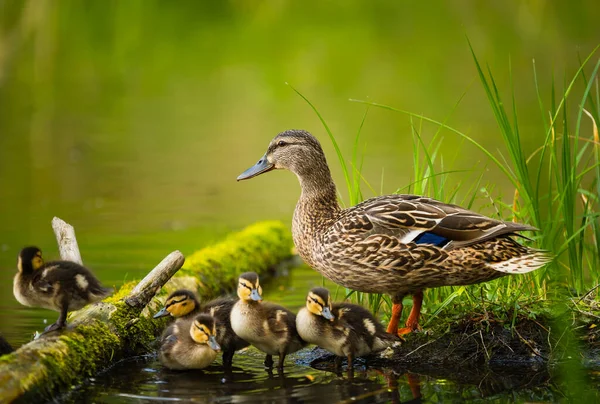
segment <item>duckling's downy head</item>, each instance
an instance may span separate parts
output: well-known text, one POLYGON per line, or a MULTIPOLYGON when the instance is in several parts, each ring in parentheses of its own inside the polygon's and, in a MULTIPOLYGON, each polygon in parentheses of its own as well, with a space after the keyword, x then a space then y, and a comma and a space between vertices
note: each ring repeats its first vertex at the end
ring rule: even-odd
POLYGON ((216 351, 220 351, 220 347, 216 340, 216 326, 215 319, 211 316, 207 314, 201 314, 195 317, 190 329, 191 338, 198 344, 207 344, 212 349, 216 351))
POLYGON ((324 170, 329 173, 324 153, 318 140, 308 132, 303 130, 288 130, 277 135, 270 143, 266 152, 256 164, 237 177, 238 181, 252 178, 259 175, 275 169, 286 169, 293 172, 299 176, 303 176, 313 172, 321 172, 324 170))
POLYGON ((17 264, 19 272, 29 274, 43 266, 44 263, 41 250, 37 247, 33 246, 29 246, 22 249, 18 257, 18 264, 17 264))
POLYGON ((307 303, 306 303, 308 311, 312 313, 323 317, 328 320, 332 321, 336 318, 332 313, 332 304, 330 294, 328 290, 324 288, 318 287, 310 290, 307 297, 307 303))
POLYGON ((262 289, 259 283, 259 279, 257 274, 253 272, 247 272, 239 275, 239 281, 237 291, 238 297, 243 301, 262 301, 262 289))
POLYGON ((176 318, 184 316, 188 314, 197 308, 199 304, 195 294, 191 291, 182 289, 171 293, 167 299, 164 307, 152 317, 157 318, 170 315, 176 318))

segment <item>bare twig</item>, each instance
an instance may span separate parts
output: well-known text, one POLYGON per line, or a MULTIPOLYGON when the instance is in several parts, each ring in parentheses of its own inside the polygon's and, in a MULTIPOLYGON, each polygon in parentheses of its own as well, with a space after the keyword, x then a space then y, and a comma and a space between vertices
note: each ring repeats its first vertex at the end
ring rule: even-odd
POLYGON ((583 296, 575 302, 573 303, 577 304, 579 303, 586 298, 591 294, 597 289, 600 287, 600 283, 599 283, 591 289, 583 296))
POLYGON ((80 252, 78 247, 74 227, 57 217, 52 218, 52 225, 57 241, 60 255, 62 260, 71 261, 75 262, 83 266, 83 264, 80 252))
POLYGON ((547 358, 540 353, 539 349, 535 348, 537 347, 532 346, 532 344, 524 338, 523 338, 516 328, 514 328, 514 330, 520 339, 532 352, 535 355, 545 360, 547 360, 547 358))
POLYGON ((184 263, 185 259, 182 253, 178 251, 174 251, 166 257, 133 289, 125 300, 128 305, 142 310, 160 289, 181 267, 184 263))
POLYGON ((482 344, 486 355, 486 357, 489 361, 490 357, 490 356, 486 346, 483 337, 482 332, 480 329, 479 333, 482 344))

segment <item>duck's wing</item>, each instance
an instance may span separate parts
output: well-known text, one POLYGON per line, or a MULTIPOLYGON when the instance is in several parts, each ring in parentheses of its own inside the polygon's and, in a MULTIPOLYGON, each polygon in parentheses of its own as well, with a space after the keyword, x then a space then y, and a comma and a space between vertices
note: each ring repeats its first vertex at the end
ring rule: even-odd
POLYGON ((370 199, 346 210, 330 230, 328 237, 347 238, 350 244, 364 240, 374 235, 384 236, 403 244, 411 243, 432 245, 447 250, 471 245, 506 234, 513 234, 521 231, 538 229, 527 225, 496 220, 452 204, 446 204, 433 199, 414 195, 389 195, 370 199))
POLYGON ((270 331, 277 334, 285 333, 289 331, 295 331, 296 327, 295 322, 295 315, 290 311, 281 306, 273 304, 267 303, 262 303, 267 311, 267 323, 270 331))

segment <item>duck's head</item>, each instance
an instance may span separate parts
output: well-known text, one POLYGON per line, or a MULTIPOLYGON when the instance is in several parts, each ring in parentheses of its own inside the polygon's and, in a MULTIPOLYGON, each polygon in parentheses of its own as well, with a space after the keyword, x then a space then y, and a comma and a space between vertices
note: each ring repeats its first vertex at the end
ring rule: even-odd
POLYGON ((318 140, 308 132, 303 130, 288 130, 277 135, 270 143, 266 152, 256 164, 245 171, 237 177, 237 181, 249 179, 275 169, 285 169, 290 171, 301 177, 309 173, 316 172, 318 173, 324 170, 329 173, 325 156, 321 146, 318 140))
POLYGON ((220 345, 216 341, 216 323, 214 318, 207 314, 199 314, 193 321, 190 330, 190 336, 197 344, 207 344, 212 349, 216 351, 220 351, 220 345))
POLYGON ((238 284, 237 293, 240 300, 245 301, 262 301, 262 289, 259 283, 259 279, 257 274, 253 272, 247 272, 240 275, 238 284))
POLYGON ((328 320, 332 321, 336 318, 332 313, 332 304, 330 294, 328 290, 324 288, 318 287, 310 290, 307 297, 306 308, 312 313, 323 317, 328 320))
POLYGON ((192 291, 181 289, 183 290, 178 290, 170 294, 166 301, 165 306, 152 317, 157 318, 170 315, 176 318, 184 316, 196 309, 200 305, 195 295, 192 291))
POLYGON ((36 270, 43 266, 44 263, 41 250, 37 247, 33 246, 29 246, 22 249, 18 257, 18 264, 17 264, 19 272, 25 274, 31 274, 36 270))

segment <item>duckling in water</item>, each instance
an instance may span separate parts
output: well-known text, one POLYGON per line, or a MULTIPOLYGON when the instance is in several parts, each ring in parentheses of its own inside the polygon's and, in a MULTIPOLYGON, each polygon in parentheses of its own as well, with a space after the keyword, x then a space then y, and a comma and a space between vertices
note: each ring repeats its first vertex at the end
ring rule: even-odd
POLYGON ((103 287, 97 278, 86 268, 74 262, 66 261, 55 261, 44 263, 40 249, 36 247, 27 247, 21 250, 18 259, 18 273, 14 276, 13 292, 16 299, 23 305, 44 308, 60 312, 58 320, 46 328, 44 333, 60 329, 66 326, 66 318, 69 311, 79 310, 88 304, 100 301, 111 293, 112 289, 103 287))
POLYGON ((163 365, 171 369, 181 370, 186 369, 203 369, 210 365, 215 359, 220 348, 216 340, 216 322, 214 318, 207 314, 199 314, 193 320, 185 319, 178 319, 165 330, 161 338, 161 346, 159 352, 159 359, 163 365))
POLYGON ((337 355, 336 364, 340 364, 342 357, 347 357, 348 363, 348 369, 352 369, 352 359, 357 356, 362 356, 385 349, 400 341, 399 336, 388 333, 380 322, 366 309, 357 305, 346 303, 338 303, 332 304, 329 291, 324 288, 318 287, 310 290, 307 297, 306 306, 299 311, 296 321, 297 330, 301 338, 307 342, 317 345, 337 355))
POLYGON ((296 329, 296 316, 290 311, 279 305, 262 302, 262 289, 259 284, 258 274, 251 272, 240 274, 237 292, 240 299, 234 306, 231 312, 231 325, 234 332, 241 338, 267 354, 264 362, 267 367, 272 367, 273 363, 272 355, 279 355, 278 368, 283 369, 285 356, 298 350, 307 345, 299 336, 296 329))
POLYGON ((237 336, 232 329, 230 321, 231 311, 237 299, 226 297, 215 299, 201 305, 193 292, 188 290, 181 289, 171 293, 167 299, 164 307, 154 315, 154 318, 169 316, 180 319, 192 319, 200 313, 207 313, 214 317, 216 322, 216 341, 220 346, 223 352, 223 366, 232 366, 232 361, 235 351, 246 347, 250 344, 237 336))
POLYGON ((13 347, 8 343, 4 337, 0 334, 0 356, 10 353, 14 351, 13 347))

